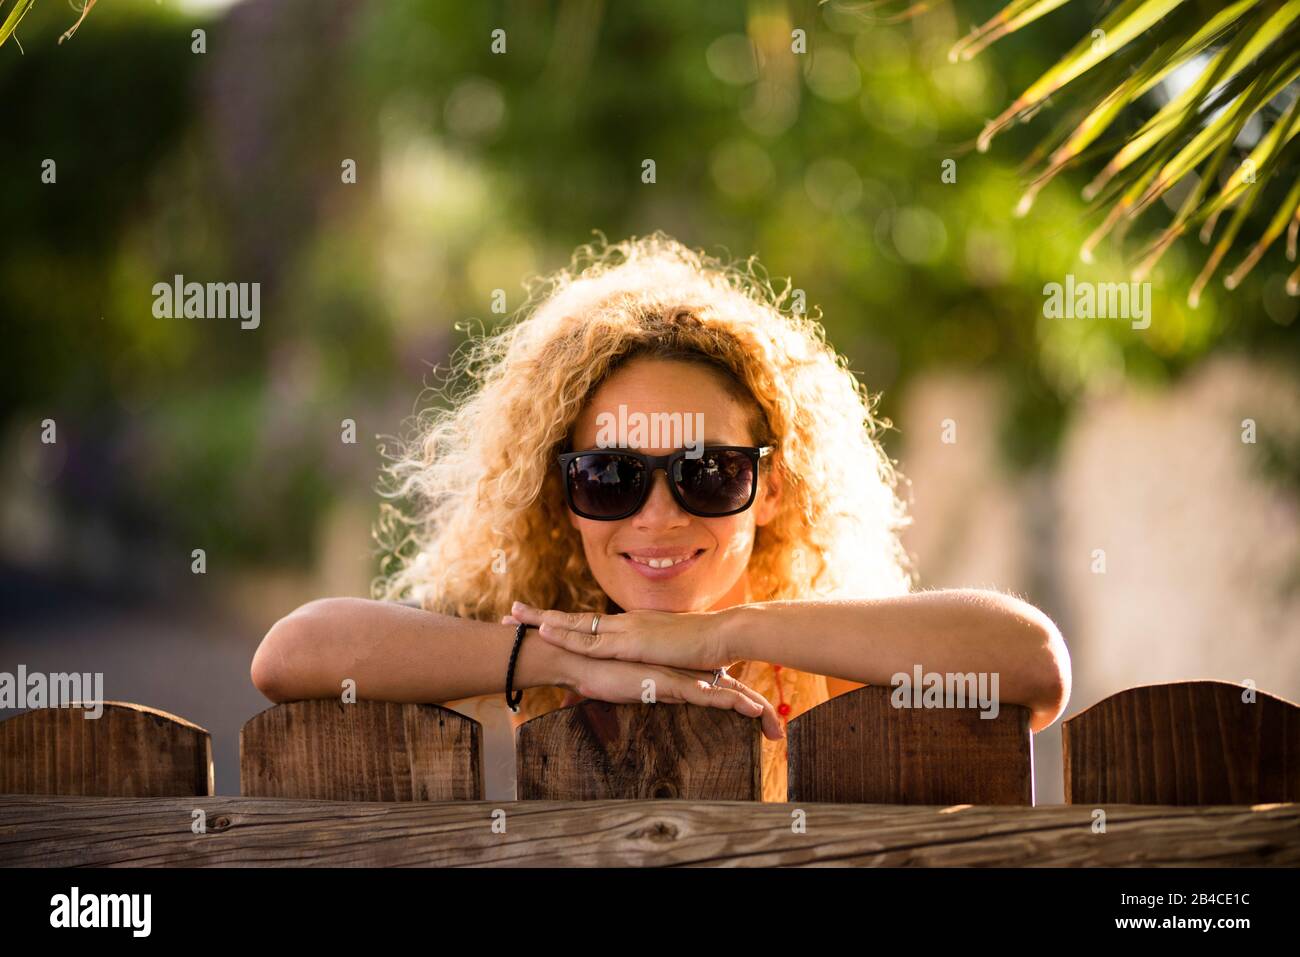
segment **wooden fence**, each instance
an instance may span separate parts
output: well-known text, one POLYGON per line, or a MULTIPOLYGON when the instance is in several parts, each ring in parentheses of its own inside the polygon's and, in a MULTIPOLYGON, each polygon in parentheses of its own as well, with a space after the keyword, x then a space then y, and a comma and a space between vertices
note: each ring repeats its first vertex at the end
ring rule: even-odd
MULTIPOLYGON (((1300 707, 1279 698, 1224 682, 1196 681, 1127 689, 1063 722, 1066 803, 1200 805, 1294 802, 1300 794, 1300 707)), ((788 800, 798 802, 922 805, 1032 805, 1035 797, 1028 709, 1004 705, 992 720, 973 708, 894 708, 887 688, 865 687, 832 699, 788 723, 788 800)), ((377 802, 482 801, 482 730, 478 722, 441 706, 330 700, 279 704, 251 718, 241 730, 241 793, 244 797, 377 802)), ((540 716, 520 727, 515 744, 519 801, 636 800, 759 801, 761 793, 759 721, 728 711, 688 706, 620 705, 587 701, 540 716)), ((40 709, 0 722, 0 794, 133 797, 213 795, 209 733, 182 718, 136 705, 106 702, 102 717, 89 721, 79 709, 40 709)))
POLYGON ((1191 682, 1124 690, 1063 723, 1067 805, 1035 808, 1031 740, 1025 708, 1005 705, 993 719, 973 709, 895 709, 886 688, 866 687, 835 698, 787 723, 788 803, 762 802, 759 721, 720 709, 585 702, 528 721, 516 734, 518 801, 483 801, 481 726, 469 717, 436 705, 306 700, 272 707, 246 722, 241 733, 241 796, 214 796, 210 736, 187 720, 135 705, 109 702, 95 721, 80 709, 37 710, 0 722, 0 866, 902 866, 1209 866, 1300 866, 1300 804, 1290 803, 1300 791, 1300 719, 1292 703, 1223 682, 1191 682))
POLYGON ((1300 707, 1279 697, 1223 682, 1192 681, 1127 689, 1109 697, 1063 723, 1063 766, 1067 804, 1125 803, 1177 805, 1246 804, 1300 801, 1300 707))
POLYGON ((209 732, 181 718, 149 707, 121 702, 104 702, 101 716, 89 719, 87 711, 79 708, 46 708, 29 711, 0 722, 0 792, 53 795, 148 797, 213 794, 213 768, 209 732))

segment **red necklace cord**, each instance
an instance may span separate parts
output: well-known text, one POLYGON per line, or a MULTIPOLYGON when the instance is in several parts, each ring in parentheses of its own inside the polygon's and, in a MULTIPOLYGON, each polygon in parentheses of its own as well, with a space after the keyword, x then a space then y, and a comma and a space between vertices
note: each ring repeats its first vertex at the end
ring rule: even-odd
POLYGON ((781 717, 783 727, 791 708, 785 700, 784 692, 780 678, 780 674, 782 666, 773 664, 772 667, 775 678, 775 684, 778 696, 779 702, 776 710, 781 717))

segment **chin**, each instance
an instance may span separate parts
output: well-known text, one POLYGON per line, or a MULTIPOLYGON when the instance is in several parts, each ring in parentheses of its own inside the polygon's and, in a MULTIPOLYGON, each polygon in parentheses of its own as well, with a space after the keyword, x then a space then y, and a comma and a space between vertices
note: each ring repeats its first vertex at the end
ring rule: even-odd
POLYGON ((615 598, 619 606, 628 611, 638 610, 672 612, 688 612, 697 610, 700 601, 694 596, 679 596, 660 593, 656 594, 648 594, 639 589, 620 598, 615 598))
POLYGON ((641 610, 671 612, 690 612, 702 610, 708 607, 710 603, 708 596, 700 595, 693 590, 672 588, 647 588, 643 583, 635 582, 607 593, 625 611, 641 610))

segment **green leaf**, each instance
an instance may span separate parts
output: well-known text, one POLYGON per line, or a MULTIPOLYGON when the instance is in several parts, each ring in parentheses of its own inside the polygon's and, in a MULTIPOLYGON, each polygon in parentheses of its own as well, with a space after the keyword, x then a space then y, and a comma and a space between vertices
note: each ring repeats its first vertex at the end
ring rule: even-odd
POLYGON ((1079 42, 1071 52, 1030 86, 1006 111, 989 123, 979 137, 976 148, 985 152, 993 137, 1012 122, 1073 80, 1109 57, 1149 29, 1182 4, 1185 0, 1126 0, 1098 25, 1104 37, 1098 42, 1090 35, 1079 42))
POLYGON ((0 46, 4 43, 15 30, 19 23, 25 15, 34 5, 35 0, 16 0, 15 6, 11 10, 9 14, 0 26, 0 46))
POLYGON ((996 15, 953 46, 948 55, 950 62, 968 60, 1001 37, 1015 31, 1063 5, 1069 0, 1016 0, 1006 6, 996 15))
POLYGON ((1298 52, 1270 75, 1261 75, 1214 120, 1201 129, 1174 158, 1164 165, 1159 174, 1135 207, 1134 214, 1138 213, 1197 166, 1221 142, 1234 142, 1247 120, 1300 75, 1300 52, 1298 52))
POLYGON ((1202 52, 1209 44, 1217 39, 1246 12, 1257 7, 1257 0, 1240 0, 1222 10, 1189 38, 1172 37, 1153 52, 1139 69, 1097 106, 1053 157, 1054 163, 1072 157, 1096 139, 1110 124, 1124 108, 1167 78, 1174 71, 1202 52))
POLYGON ((1155 144, 1181 128, 1189 126, 1198 116, 1197 103, 1224 83, 1243 73, 1248 68, 1261 69, 1257 60, 1300 15, 1300 0, 1289 0, 1280 9, 1256 19, 1257 26, 1249 23, 1222 49, 1213 57, 1197 80, 1163 106, 1116 155, 1084 191, 1085 200, 1093 198, 1110 178, 1141 156, 1155 144))
POLYGON ((1240 264, 1224 281, 1227 289, 1234 289, 1256 264, 1270 245, 1278 238, 1289 223, 1300 223, 1300 177, 1297 178, 1261 237, 1240 264))

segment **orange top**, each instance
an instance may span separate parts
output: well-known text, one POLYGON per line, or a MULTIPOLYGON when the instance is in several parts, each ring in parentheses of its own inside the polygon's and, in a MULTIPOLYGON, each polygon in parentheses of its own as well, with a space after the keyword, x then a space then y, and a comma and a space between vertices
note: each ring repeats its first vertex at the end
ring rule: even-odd
MULTIPOLYGON (((788 721, 829 700, 830 696, 825 676, 765 662, 751 661, 729 670, 730 674, 764 696, 776 709, 784 727, 788 721)), ((761 745, 762 780, 761 790, 763 802, 785 802, 787 798, 787 739, 773 741, 764 736, 761 745)))

